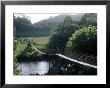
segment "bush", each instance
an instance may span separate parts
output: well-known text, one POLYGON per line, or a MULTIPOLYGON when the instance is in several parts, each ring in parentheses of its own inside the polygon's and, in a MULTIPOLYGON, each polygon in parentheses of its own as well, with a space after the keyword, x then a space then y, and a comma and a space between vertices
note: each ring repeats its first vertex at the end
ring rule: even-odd
POLYGON ((66 47, 66 51, 67 53, 70 52, 78 51, 76 52, 86 53, 94 55, 97 55, 97 34, 96 27, 94 26, 88 26, 90 27, 85 27, 82 29, 80 29, 73 34, 71 38, 70 36, 69 42, 68 40, 66 47))

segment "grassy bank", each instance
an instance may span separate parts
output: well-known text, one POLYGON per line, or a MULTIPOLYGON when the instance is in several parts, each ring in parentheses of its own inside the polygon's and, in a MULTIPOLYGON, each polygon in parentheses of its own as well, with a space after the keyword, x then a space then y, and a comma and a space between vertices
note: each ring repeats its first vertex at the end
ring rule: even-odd
POLYGON ((37 49, 42 50, 44 49, 46 44, 48 44, 49 38, 49 36, 44 36, 46 37, 42 36, 44 37, 28 37, 18 38, 23 40, 28 39, 30 41, 34 42, 36 46, 37 49))

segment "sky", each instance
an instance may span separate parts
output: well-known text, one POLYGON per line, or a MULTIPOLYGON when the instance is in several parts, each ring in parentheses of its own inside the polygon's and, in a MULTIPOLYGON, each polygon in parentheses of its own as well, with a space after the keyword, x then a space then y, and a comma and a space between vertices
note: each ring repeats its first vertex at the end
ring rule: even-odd
POLYGON ((61 14, 24 14, 20 13, 22 14, 14 14, 14 16, 19 17, 17 16, 22 17, 24 16, 22 15, 27 16, 28 16, 32 23, 32 24, 41 20, 48 19, 46 18, 54 17, 59 15, 61 14))

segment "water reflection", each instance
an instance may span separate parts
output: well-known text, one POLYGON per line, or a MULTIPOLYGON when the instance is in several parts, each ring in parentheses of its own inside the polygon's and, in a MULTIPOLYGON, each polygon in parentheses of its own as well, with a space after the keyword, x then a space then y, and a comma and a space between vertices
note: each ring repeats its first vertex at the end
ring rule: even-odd
POLYGON ((32 75, 37 74, 42 75, 48 73, 49 69, 52 65, 51 66, 51 63, 49 67, 49 62, 45 61, 39 61, 35 62, 27 62, 29 63, 23 62, 19 64, 19 68, 21 68, 22 72, 21 70, 21 75, 30 75, 31 74, 32 75))

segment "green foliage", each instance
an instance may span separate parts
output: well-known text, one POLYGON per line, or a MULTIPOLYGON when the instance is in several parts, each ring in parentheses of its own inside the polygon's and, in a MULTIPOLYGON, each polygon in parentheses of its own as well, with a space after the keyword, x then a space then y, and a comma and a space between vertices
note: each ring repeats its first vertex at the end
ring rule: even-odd
POLYGON ((86 14, 82 17, 80 22, 80 26, 86 27, 90 25, 97 26, 97 14, 95 13, 88 13, 86 14))
POLYGON ((24 62, 31 61, 35 61, 42 55, 40 53, 36 52, 36 51, 32 46, 33 42, 28 42, 27 46, 24 51, 21 52, 21 54, 17 56, 18 63, 19 62, 24 62))
POLYGON ((36 23, 32 24, 28 17, 24 17, 26 16, 22 17, 14 17, 14 25, 15 29, 16 37, 34 37, 38 36, 36 37, 41 36, 49 36, 50 32, 50 28, 54 25, 55 22, 50 22, 47 20, 43 20, 36 23))
POLYGON ((19 69, 18 66, 19 65, 17 61, 16 56, 14 56, 14 60, 13 67, 14 65, 13 69, 13 73, 16 75, 19 75, 21 71, 20 67, 19 69))
POLYGON ((20 18, 20 17, 15 18, 17 17, 14 17, 14 19, 15 21, 16 19, 15 24, 29 24, 30 26, 31 22, 28 17, 24 17, 26 16, 20 18))
POLYGON ((14 48, 14 54, 13 59, 14 57, 13 62, 13 73, 16 75, 20 74, 21 71, 18 67, 19 63, 18 65, 17 56, 19 54, 18 51, 19 41, 18 40, 14 40, 14 45, 13 50, 14 48))
POLYGON ((17 17, 14 17, 14 25, 15 25, 17 29, 16 30, 17 32, 21 31, 30 30, 28 29, 32 28, 32 24, 30 20, 28 18, 24 17, 20 18, 20 17, 15 18, 17 17))
POLYGON ((49 38, 50 37, 45 37, 47 36, 43 37, 45 36, 41 37, 28 37, 18 38, 21 40, 26 40, 27 42, 27 44, 30 40, 32 42, 37 49, 43 52, 47 51, 46 50, 46 45, 48 44, 49 38), (27 41, 27 40, 28 40, 29 41, 27 41))
POLYGON ((31 31, 35 31, 33 29, 35 28, 33 27, 31 22, 28 17, 24 17, 26 16, 22 17, 14 17, 14 23, 16 35, 14 36, 18 37, 30 35, 29 32, 31 31), (31 30, 30 31, 30 29, 31 29, 31 30))
POLYGON ((51 69, 50 67, 50 70, 48 74, 53 75, 96 75, 97 74, 97 70, 98 69, 94 68, 80 64, 79 64, 75 62, 70 61, 60 57, 55 57, 55 61, 53 60, 54 63, 52 63, 53 65, 51 69))
POLYGON ((67 53, 70 52, 74 52, 75 51, 85 53, 96 55, 97 55, 97 34, 96 27, 94 26, 90 26, 88 27, 84 27, 84 28, 77 31, 72 35, 72 38, 71 36, 68 42, 67 41, 66 49, 67 53))
POLYGON ((56 53, 57 52, 62 53, 69 38, 77 29, 78 31, 78 26, 75 24, 73 24, 72 19, 72 18, 67 16, 64 20, 64 22, 56 24, 56 25, 52 27, 52 31, 53 29, 52 34, 50 38, 48 46, 47 46, 49 50, 47 51, 50 51, 52 53, 56 53))
POLYGON ((14 41, 14 46, 13 47, 14 53, 13 58, 14 56, 13 63, 13 71, 15 75, 19 75, 21 71, 21 69, 19 67, 18 56, 20 56, 25 49, 27 45, 26 43, 30 42, 32 42, 27 39, 19 39, 15 38, 14 41))

